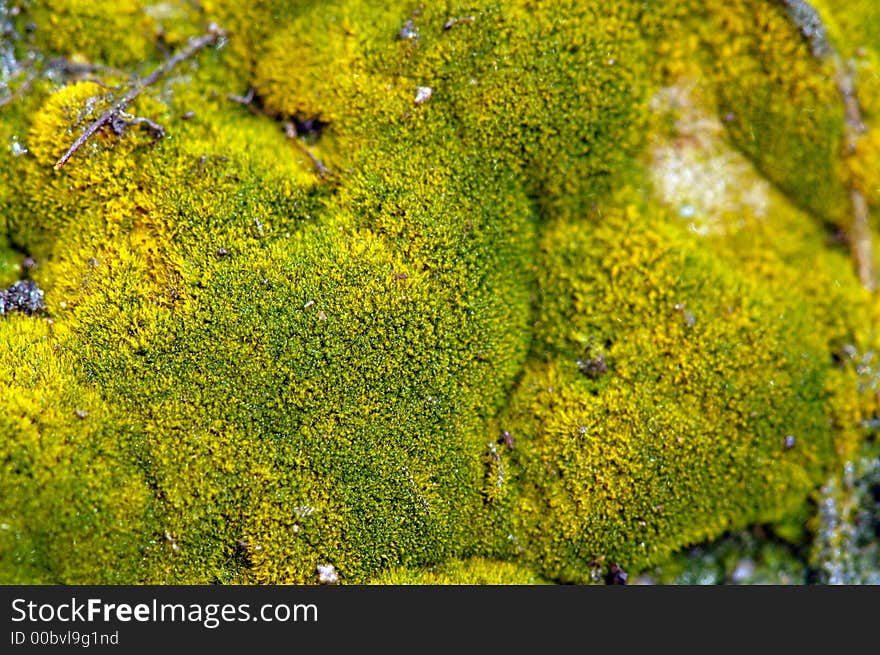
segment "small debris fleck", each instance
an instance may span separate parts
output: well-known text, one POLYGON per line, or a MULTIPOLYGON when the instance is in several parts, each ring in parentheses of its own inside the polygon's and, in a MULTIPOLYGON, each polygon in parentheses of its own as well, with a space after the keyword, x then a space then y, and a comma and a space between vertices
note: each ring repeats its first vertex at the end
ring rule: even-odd
POLYGON ((327 320, 327 316, 325 312, 322 310, 321 310, 318 315, 318 319, 322 321, 326 321, 327 320))
POLYGON ((28 149, 21 144, 18 140, 17 137, 13 137, 12 142, 11 140, 10 148, 14 157, 18 157, 28 153, 28 149))
POLYGON ((505 430, 501 432, 501 439, 510 451, 514 449, 515 441, 513 435, 509 431, 505 430))
POLYGON ((475 16, 471 15, 472 16, 467 16, 448 19, 443 27, 444 31, 450 29, 458 23, 471 22, 475 21, 475 16))
POLYGON ((419 38, 418 28, 414 26, 414 21, 409 18, 401 28, 398 34, 398 38, 401 40, 415 40, 419 38))
POLYGON ((404 280, 409 278, 408 274, 404 273, 394 273, 392 277, 397 280, 404 280))
POLYGON ((417 89, 415 99, 415 103, 419 105, 423 104, 429 100, 432 96, 433 92, 432 87, 420 86, 417 89))
POLYGON ((303 310, 307 310, 316 304, 314 300, 308 300, 303 306, 303 310))
POLYGON ((825 57, 831 50, 827 30, 817 10, 804 0, 780 0, 787 9, 790 17, 801 32, 805 39, 809 41, 814 57, 820 59, 825 57))
POLYGON ((608 370, 604 354, 600 353, 595 357, 588 359, 579 359, 576 363, 581 372, 589 378, 595 380, 603 376, 608 370))
POLYGON ((179 546, 176 541, 176 539, 172 536, 170 532, 166 531, 164 536, 166 540, 171 544, 172 551, 177 552, 179 551, 179 546))
POLYGON ((795 446, 796 442, 794 435, 786 435, 784 439, 784 446, 786 450, 790 450, 795 446))
POLYGON ((606 577, 605 581, 607 585, 626 585, 628 576, 624 569, 616 563, 612 563, 609 567, 609 571, 606 577))
POLYGON ((841 348, 834 350, 831 354, 832 362, 837 366, 841 368, 845 368, 847 362, 855 359, 859 353, 856 347, 851 344, 844 344, 841 348))
POLYGON ((195 117, 195 115, 196 115, 194 111, 187 111, 182 114, 180 118, 183 120, 189 120, 195 117))
POLYGON ((678 303, 674 305, 674 309, 682 314, 688 327, 692 327, 696 324, 696 320, 692 313, 687 310, 683 304, 678 303))
POLYGON ((339 578, 338 574, 335 569, 334 565, 330 564, 323 565, 318 563, 317 570, 319 583, 324 584, 334 584, 338 582, 339 578))
POLYGON ((14 311, 18 311, 30 316, 30 315, 44 311, 46 307, 43 292, 33 280, 20 280, 4 291, 0 290, 0 315, 14 311))
POLYGON ((223 246, 217 248, 216 252, 216 256, 220 258, 227 257, 230 253, 230 251, 225 247, 221 247, 223 246))
POLYGON ((750 579, 754 576, 756 568, 754 561, 746 558, 738 561, 732 574, 731 575, 731 581, 736 584, 747 584, 750 579))
POLYGON ((76 409, 75 413, 78 418, 80 419, 84 419, 88 416, 88 412, 82 409, 76 409))

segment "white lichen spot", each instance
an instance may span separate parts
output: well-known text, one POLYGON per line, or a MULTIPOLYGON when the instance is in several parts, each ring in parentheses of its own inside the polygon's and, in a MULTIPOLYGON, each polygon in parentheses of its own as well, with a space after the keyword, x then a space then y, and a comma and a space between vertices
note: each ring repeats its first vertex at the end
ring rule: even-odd
POLYGON ((401 40, 417 40, 419 37, 419 31, 412 19, 408 19, 401 28, 398 34, 398 38, 401 40))
POLYGON ((419 86, 416 91, 415 102, 418 105, 424 104, 426 102, 432 97, 433 91, 431 87, 423 86, 419 86))
POLYGON ((649 151, 651 176, 655 195, 687 223, 689 231, 702 236, 732 233, 742 229, 751 221, 761 221, 766 217, 771 199, 771 186, 756 170, 751 162, 727 141, 725 128, 721 119, 713 114, 707 103, 701 103, 693 83, 682 82, 662 89, 651 100, 651 110, 667 119, 672 128, 667 132, 654 135, 649 151))
POLYGON ((28 149, 20 143, 17 136, 12 136, 9 147, 11 152, 14 157, 18 157, 28 153, 28 149))
POLYGON ((334 584, 338 582, 339 576, 333 564, 318 564, 317 567, 318 581, 322 584, 334 584))

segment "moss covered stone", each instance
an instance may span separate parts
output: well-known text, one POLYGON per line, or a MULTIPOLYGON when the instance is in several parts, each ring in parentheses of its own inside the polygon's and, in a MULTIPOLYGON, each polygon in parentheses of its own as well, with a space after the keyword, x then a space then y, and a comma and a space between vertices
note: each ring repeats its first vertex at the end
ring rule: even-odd
POLYGON ((354 2, 149 3, 26 2, 15 18, 14 62, 33 61, 34 78, 28 91, 1 109, 0 136, 13 145, 0 153, 1 269, 7 284, 27 274, 45 291, 46 315, 1 318, 3 490, 0 500, 2 578, 15 582, 314 583, 330 564, 342 583, 592 581, 613 561, 636 573, 685 546, 737 527, 800 517, 829 472, 857 450, 873 413, 875 385, 842 359, 877 347, 877 307, 842 248, 827 243, 826 223, 848 228, 848 187, 877 188, 870 151, 841 155, 845 112, 826 68, 777 2, 737 2, 735 6, 653 7, 641 2, 534 3, 517 0, 469 5, 354 2), (658 191, 659 153, 688 142, 697 160, 740 149, 753 163, 727 169, 731 184, 776 184, 764 203, 707 201, 699 209, 717 230, 692 230, 677 212, 688 199, 658 191), (125 90, 214 22, 226 35, 141 92, 122 123, 99 130, 59 171, 54 162, 125 90), (696 79, 697 114, 711 117, 683 135, 681 115, 657 110, 657 98, 696 79))

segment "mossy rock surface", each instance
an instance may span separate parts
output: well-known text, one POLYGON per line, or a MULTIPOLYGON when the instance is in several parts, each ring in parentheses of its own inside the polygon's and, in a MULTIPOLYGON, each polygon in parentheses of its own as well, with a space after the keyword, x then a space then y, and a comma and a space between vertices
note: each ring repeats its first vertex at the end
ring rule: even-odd
MULTIPOLYGON (((805 515, 824 481, 856 453, 876 422, 878 381, 861 364, 877 347, 878 306, 834 232, 848 230, 854 187, 875 207, 874 88, 864 84, 865 134, 856 153, 841 151, 848 131, 842 94, 782 3, 747 1, 666 7, 636 2, 535 3, 515 0, 468 5, 353 2, 163 3, 25 2, 0 16, 15 39, 2 51, 11 65, 3 83, 22 92, 0 109, 0 259, 0 287, 30 277, 45 293, 46 311, 0 315, 0 528, 0 580, 5 582, 316 583, 329 565, 343 583, 487 584, 601 581, 612 562, 633 573, 651 568, 683 547, 758 523, 788 522, 805 515), (55 165, 71 144, 132 86, 215 22, 226 34, 142 90, 120 121, 97 132, 60 168, 55 165)), ((845 28, 871 8, 821 7, 833 46, 843 54, 859 33, 845 28)), ((878 45, 860 36, 862 81, 874 69, 878 45)))

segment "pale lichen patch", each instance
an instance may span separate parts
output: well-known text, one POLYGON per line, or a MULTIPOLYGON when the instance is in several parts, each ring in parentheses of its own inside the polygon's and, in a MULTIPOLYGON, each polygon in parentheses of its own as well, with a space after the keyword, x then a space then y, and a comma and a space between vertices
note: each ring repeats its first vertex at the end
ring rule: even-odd
POLYGON ((651 99, 650 107, 671 129, 667 132, 655 131, 649 149, 650 176, 656 197, 686 223, 690 231, 700 235, 721 235, 740 230, 751 221, 765 219, 771 202, 771 185, 759 175, 751 162, 725 139, 725 127, 701 100, 693 82, 682 81, 677 84, 662 88, 651 99))

